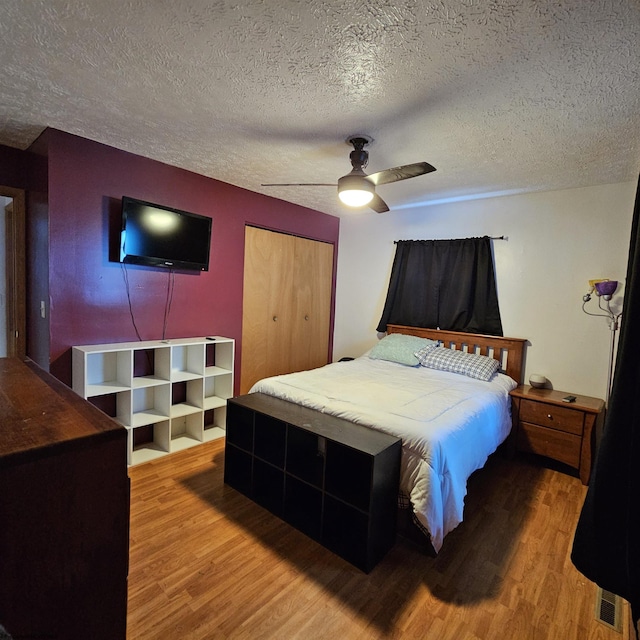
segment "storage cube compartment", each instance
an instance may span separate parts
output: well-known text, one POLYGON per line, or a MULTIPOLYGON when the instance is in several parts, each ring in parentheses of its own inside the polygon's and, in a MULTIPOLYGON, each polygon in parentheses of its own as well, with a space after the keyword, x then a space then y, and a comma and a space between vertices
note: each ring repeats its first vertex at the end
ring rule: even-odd
POLYGON ((232 445, 227 441, 225 448, 224 482, 250 498, 252 491, 252 479, 253 459, 252 455, 232 445))
POLYGON ((124 426, 131 426, 132 419, 131 410, 131 391, 114 393, 96 396, 88 398, 89 402, 124 426))
POLYGON ((254 412, 244 407, 234 404, 230 404, 227 408, 226 437, 226 442, 233 444, 249 453, 253 453, 253 430, 254 412))
MULTIPOLYGON (((125 391, 116 394, 116 411, 115 418, 123 425, 128 427, 130 426, 134 426, 133 405, 133 391, 125 391)), ((146 423, 154 422, 152 420, 146 423)))
POLYGON ((328 548, 366 572, 370 571, 375 563, 369 557, 369 545, 368 519, 366 514, 346 504, 325 495, 324 513, 322 537, 323 544, 328 548))
POLYGON ((204 375, 204 344, 195 344, 193 345, 176 345, 171 347, 171 381, 183 381, 197 378, 204 375))
POLYGON ((101 395, 88 398, 89 402, 111 418, 117 418, 117 394, 113 393, 107 394, 101 395))
POLYGON ((132 413, 131 426, 136 427, 154 423, 169 419, 170 415, 169 383, 161 386, 146 387, 126 392, 126 394, 132 394, 132 413))
POLYGON ((170 414, 172 418, 179 418, 183 416, 202 411, 202 396, 203 382, 201 378, 185 382, 171 383, 171 409, 170 414))
POLYGON ((134 377, 145 377, 154 375, 155 371, 155 349, 137 349, 133 351, 133 373, 134 377))
POLYGON ((116 392, 130 387, 132 375, 132 365, 131 352, 114 351, 108 352, 86 353, 86 396, 92 396, 116 392))
POLYGON ((226 414, 227 410, 226 405, 218 408, 206 410, 204 413, 204 441, 210 441, 226 435, 226 414))
POLYGON ((320 540, 321 536, 322 512, 322 492, 318 489, 293 477, 288 475, 286 479, 284 506, 284 519, 310 537, 316 540, 320 540))
POLYGON ((327 465, 325 490, 336 497, 363 510, 368 510, 371 493, 370 486, 372 474, 373 457, 345 446, 331 442, 327 442, 327 465))
POLYGON ((288 437, 286 457, 286 466, 287 472, 317 487, 322 487, 323 482, 324 452, 326 445, 326 439, 308 431, 291 426, 288 430, 288 437))
POLYGON ((132 386, 136 387, 147 386, 152 386, 156 384, 160 384, 169 380, 169 367, 167 363, 164 367, 162 362, 168 360, 169 349, 135 349, 133 352, 133 371, 132 386), (163 357, 162 351, 165 352, 163 357))
POLYGON ((254 455, 283 469, 285 464, 286 424, 279 420, 263 414, 256 414, 255 418, 254 437, 254 455))
POLYGON ((212 375, 218 372, 233 371, 234 347, 234 343, 229 339, 217 337, 215 342, 213 341, 206 343, 205 366, 205 375, 212 375))
POLYGON ((222 373, 218 373, 213 375, 207 375, 204 379, 204 409, 214 409, 226 405, 226 400, 233 395, 233 374, 227 370, 222 373))
POLYGON ((259 459, 254 458, 253 467, 253 492, 252 499, 256 502, 276 515, 281 516, 283 508, 284 474, 282 469, 277 468, 259 459))
POLYGON ((168 420, 136 428, 128 428, 129 436, 129 455, 128 464, 130 465, 142 463, 162 456, 170 451, 170 424, 168 420))
POLYGON ((201 412, 197 412, 171 420, 171 451, 176 451, 191 447, 203 441, 203 416, 201 412))

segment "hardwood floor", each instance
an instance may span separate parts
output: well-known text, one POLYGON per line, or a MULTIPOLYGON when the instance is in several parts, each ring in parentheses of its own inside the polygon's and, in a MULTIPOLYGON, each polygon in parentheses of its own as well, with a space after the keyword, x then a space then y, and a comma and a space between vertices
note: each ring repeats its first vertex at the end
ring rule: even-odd
POLYGON ((394 548, 368 576, 223 484, 224 439, 131 468, 131 509, 128 640, 184 640, 232 638, 289 640, 403 638, 435 640, 625 640, 629 637, 627 608, 622 634, 594 620, 596 587, 574 569, 569 557, 575 525, 586 491, 580 480, 522 457, 511 460, 496 456, 470 479, 465 522, 448 536, 438 557, 431 557, 405 538, 399 538, 394 548))

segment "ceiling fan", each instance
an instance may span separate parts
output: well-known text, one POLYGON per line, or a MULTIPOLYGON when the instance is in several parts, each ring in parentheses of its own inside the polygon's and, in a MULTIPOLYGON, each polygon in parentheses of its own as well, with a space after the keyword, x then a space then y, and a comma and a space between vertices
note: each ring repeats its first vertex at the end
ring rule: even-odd
POLYGON ((374 140, 364 135, 349 136, 346 141, 355 148, 350 154, 352 169, 350 173, 340 178, 337 183, 272 183, 260 185, 265 187, 278 186, 337 186, 339 199, 346 205, 354 207, 361 207, 367 205, 376 212, 381 213, 389 211, 389 207, 375 191, 376 186, 395 182, 419 176, 437 170, 432 165, 422 162, 399 166, 367 175, 362 169, 368 165, 369 152, 363 148, 374 140))

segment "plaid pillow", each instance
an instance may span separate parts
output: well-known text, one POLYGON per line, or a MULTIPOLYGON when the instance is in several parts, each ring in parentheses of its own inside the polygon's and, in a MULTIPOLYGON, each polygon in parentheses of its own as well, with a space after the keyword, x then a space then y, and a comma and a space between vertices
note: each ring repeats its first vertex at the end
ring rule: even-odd
POLYGON ((500 364, 498 361, 490 357, 467 353, 459 350, 454 350, 444 347, 439 347, 434 349, 420 351, 415 354, 422 366, 439 370, 462 374, 469 377, 487 381, 494 375, 499 368, 500 364))

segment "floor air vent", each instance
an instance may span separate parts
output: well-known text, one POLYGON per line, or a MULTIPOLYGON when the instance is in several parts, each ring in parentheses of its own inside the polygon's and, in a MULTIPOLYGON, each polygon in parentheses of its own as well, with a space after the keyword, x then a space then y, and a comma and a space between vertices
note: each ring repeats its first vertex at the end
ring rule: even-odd
POLYGON ((598 587, 596 595, 596 620, 621 633, 622 628, 621 619, 621 605, 619 596, 611 592, 598 587))

